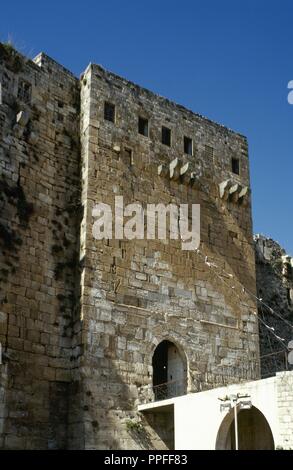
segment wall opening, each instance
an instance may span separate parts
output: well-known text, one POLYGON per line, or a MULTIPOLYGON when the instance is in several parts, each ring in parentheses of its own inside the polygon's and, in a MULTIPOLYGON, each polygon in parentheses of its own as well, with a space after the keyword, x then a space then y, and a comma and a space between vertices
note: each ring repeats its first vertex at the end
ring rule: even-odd
POLYGON ((104 105, 104 119, 106 120, 114 123, 115 121, 115 105, 111 103, 107 102, 105 102, 104 105))
POLYGON ((233 168, 231 168, 233 173, 239 175, 240 173, 240 164, 239 159, 235 158, 232 158, 231 163, 231 167, 233 168))
POLYGON ((193 154, 193 150, 192 139, 185 136, 184 137, 184 153, 191 155, 193 154))
MULTIPOLYGON (((243 410, 238 410, 238 436, 239 450, 274 450, 275 446, 271 429, 265 417, 257 407, 252 407, 251 409, 243 410)), ((234 414, 234 410, 231 410, 224 418, 219 429, 216 442, 216 450, 235 450, 235 435, 234 414)))
POLYGON ((139 116, 138 123, 138 131, 140 134, 145 136, 148 137, 148 120, 144 118, 140 117, 139 116))
POLYGON ((162 127, 162 143, 165 145, 170 146, 171 144, 171 131, 170 129, 163 126, 162 127))
POLYGON ((152 361, 153 369, 153 389, 156 401, 186 394, 187 378, 187 368, 186 359, 182 353, 179 350, 175 344, 167 340, 163 340, 157 347, 154 352, 152 361))

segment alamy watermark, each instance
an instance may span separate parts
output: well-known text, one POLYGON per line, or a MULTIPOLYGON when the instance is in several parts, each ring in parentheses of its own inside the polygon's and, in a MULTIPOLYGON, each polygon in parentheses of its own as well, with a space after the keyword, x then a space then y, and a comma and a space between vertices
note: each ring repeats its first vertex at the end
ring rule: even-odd
POLYGON ((288 83, 287 88, 291 90, 288 94, 287 99, 289 104, 292 105, 293 105, 293 80, 290 80, 288 83))
POLYGON ((180 204, 179 206, 171 203, 167 205, 161 203, 155 204, 146 204, 145 209, 139 202, 124 205, 123 196, 115 196, 115 202, 113 212, 111 205, 103 203, 99 203, 94 206, 92 211, 92 215, 95 220, 92 230, 93 235, 96 240, 109 239, 124 240, 144 239, 151 240, 167 240, 168 236, 172 240, 181 240, 181 246, 182 250, 194 250, 198 248, 200 244, 200 204, 180 204))

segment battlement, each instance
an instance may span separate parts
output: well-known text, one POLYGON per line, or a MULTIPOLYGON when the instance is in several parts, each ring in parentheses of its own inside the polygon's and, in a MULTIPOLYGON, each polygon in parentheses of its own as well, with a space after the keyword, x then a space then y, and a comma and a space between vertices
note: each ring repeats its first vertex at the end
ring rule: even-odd
MULTIPOLYGON (((125 87, 138 97, 145 97, 146 100, 154 101, 164 107, 168 106, 170 114, 174 113, 182 113, 182 119, 196 120, 199 122, 203 121, 210 126, 214 126, 218 129, 222 129, 223 133, 231 133, 237 135, 247 141, 247 139, 244 135, 233 130, 224 125, 212 120, 181 105, 146 88, 141 86, 106 69, 98 64, 89 64, 95 74, 96 72, 99 78, 105 80, 110 86, 112 85, 118 87, 125 87)), ((83 77, 82 73, 81 80, 83 77)))

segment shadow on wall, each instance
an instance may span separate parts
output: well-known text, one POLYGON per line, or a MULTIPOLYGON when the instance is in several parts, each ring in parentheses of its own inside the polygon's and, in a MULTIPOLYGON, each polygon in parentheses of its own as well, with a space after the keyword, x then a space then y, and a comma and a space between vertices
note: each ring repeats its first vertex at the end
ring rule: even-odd
MULTIPOLYGON (((257 407, 253 407, 248 410, 238 410, 238 430, 239 450, 274 450, 275 448, 272 432, 267 420, 257 407)), ((216 450, 235 450, 235 435, 234 410, 232 409, 224 418, 219 429, 216 441, 216 450)))

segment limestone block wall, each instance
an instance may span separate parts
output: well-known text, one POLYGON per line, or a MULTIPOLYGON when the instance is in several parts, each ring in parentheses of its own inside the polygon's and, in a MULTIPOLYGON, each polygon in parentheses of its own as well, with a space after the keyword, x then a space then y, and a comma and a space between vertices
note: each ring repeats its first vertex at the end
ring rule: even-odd
POLYGON ((78 249, 80 201, 79 151, 79 105, 80 101, 78 81, 73 75, 44 54, 40 54, 32 61, 21 56, 9 46, 0 45, 0 75, 1 91, 0 114, 0 339, 3 353, 0 368, 0 446, 8 449, 21 448, 57 448, 66 447, 71 371, 80 352, 78 348, 79 315, 78 310, 78 290, 76 286, 76 276, 78 264, 78 249), (75 333, 75 343, 71 343, 75 333))
MULTIPOLYGON (((150 391, 152 382, 152 356, 157 345, 164 339, 172 340, 186 356, 188 367, 188 391, 197 391, 228 383, 257 378, 259 374, 256 305, 243 291, 243 285, 255 293, 255 266, 252 234, 247 143, 244 137, 187 110, 104 70, 93 64, 86 71, 81 80, 81 104, 83 115, 81 122, 82 164, 82 200, 84 208, 81 235, 83 260, 81 305, 82 311, 84 353, 79 371, 84 397, 85 447, 90 448, 140 448, 145 445, 127 431, 127 419, 142 419, 136 412, 137 404, 145 399, 144 391, 150 391), (196 252, 182 251, 180 240, 94 240, 92 231, 95 218, 92 213, 94 205, 101 202, 114 206, 115 196, 124 196, 124 203, 197 203, 201 205, 201 252, 219 267, 220 278, 215 275, 196 252), (105 101, 115 106, 115 123, 104 119, 105 101), (171 147, 161 143, 161 125, 171 129, 171 147), (138 116, 148 120, 149 134, 145 136, 138 133, 138 116), (193 155, 187 155, 183 149, 184 135, 193 140, 193 155), (239 159, 240 175, 232 172, 232 159, 239 159), (171 179, 170 168, 177 157, 171 179), (179 172, 183 167, 188 168, 187 174, 179 172), (223 269, 234 277, 223 274, 223 269)), ((151 445, 158 448, 165 446, 157 433, 151 437, 151 445)), ((147 427, 147 436, 153 434, 153 428, 147 427)))
POLYGON ((259 378, 258 329, 255 304, 242 288, 255 292, 255 265, 252 233, 248 153, 246 138, 108 72, 96 65, 89 65, 80 80, 43 53, 32 61, 25 59, 8 46, 0 46, 0 250, 0 341, 3 352, 0 368, 0 445, 4 448, 88 448, 100 449, 165 448, 170 439, 172 424, 168 417, 160 416, 149 422, 137 411, 138 403, 154 399, 152 388, 152 359, 155 348, 164 339, 174 342, 185 359, 188 391, 200 391, 220 385, 259 378), (124 203, 201 204, 201 253, 181 250, 181 240, 94 240, 92 231, 95 220, 92 211, 95 204, 102 202, 114 206, 115 196, 124 196, 124 203), (115 107, 115 123, 104 119, 105 101, 115 107), (147 136, 138 133, 138 117, 148 120, 149 131, 147 136), (171 130, 170 147, 161 143, 162 125, 171 130), (184 136, 192 140, 192 155, 183 150, 184 136), (140 432, 139 422, 144 424, 144 433, 140 432), (215 272, 205 261, 216 265, 215 272))

